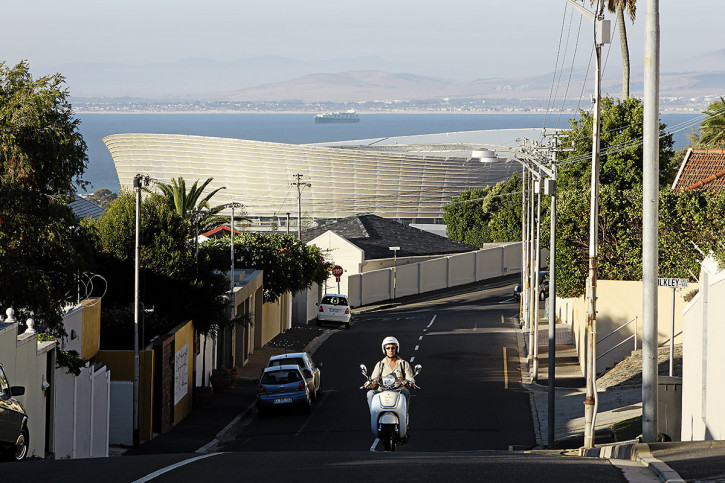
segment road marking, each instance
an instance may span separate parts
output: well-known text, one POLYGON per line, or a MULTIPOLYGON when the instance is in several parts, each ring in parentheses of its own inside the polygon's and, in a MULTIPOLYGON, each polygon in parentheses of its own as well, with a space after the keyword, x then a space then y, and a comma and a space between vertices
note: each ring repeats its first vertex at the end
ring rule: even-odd
POLYGON ((502 313, 501 318, 501 323, 504 324, 505 322, 504 316, 502 313))
POLYGON ((419 339, 420 342, 423 338, 423 336, 420 336, 419 339))
POLYGON ((503 348, 504 374, 505 389, 508 389, 508 381, 507 360, 507 351, 505 345, 503 348))
POLYGON ((412 363, 414 361, 415 357, 413 357, 415 356, 411 357, 409 362, 412 363))
POLYGON ((375 449, 378 443, 379 443, 379 439, 377 438, 376 438, 373 443, 371 447, 370 448, 370 452, 375 452, 375 449))
POLYGON ((321 398, 313 404, 313 408, 309 415, 299 429, 294 435, 294 437, 299 436, 310 421, 315 412, 319 409, 319 407, 325 400, 329 394, 329 393, 323 390, 323 394, 321 398))
POLYGON ((426 328, 430 328, 434 322, 437 316, 438 315, 434 315, 431 321, 426 328))
POLYGON ((144 483, 149 481, 163 474, 185 465, 189 464, 202 459, 223 454, 224 453, 211 453, 191 458, 174 464, 158 470, 144 477, 134 481, 134 483, 144 483))
POLYGON ((419 345, 416 345, 414 349, 414 351, 417 351, 419 349, 419 345))

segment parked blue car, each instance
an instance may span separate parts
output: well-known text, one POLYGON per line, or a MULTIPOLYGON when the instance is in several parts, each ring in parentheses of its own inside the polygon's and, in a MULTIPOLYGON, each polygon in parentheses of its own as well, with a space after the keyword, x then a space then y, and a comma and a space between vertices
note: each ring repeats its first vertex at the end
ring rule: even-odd
POLYGON ((298 408, 310 413, 312 402, 310 389, 300 368, 295 364, 268 367, 264 369, 258 388, 257 408, 261 417, 273 410, 284 408, 298 408))

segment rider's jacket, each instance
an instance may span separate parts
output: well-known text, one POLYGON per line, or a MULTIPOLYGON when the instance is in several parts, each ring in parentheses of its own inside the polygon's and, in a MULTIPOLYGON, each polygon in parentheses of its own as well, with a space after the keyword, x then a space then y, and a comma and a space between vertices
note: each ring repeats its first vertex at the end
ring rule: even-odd
POLYGON ((405 379, 414 385, 415 382, 413 370, 408 362, 398 357, 394 368, 391 368, 386 356, 386 358, 384 358, 376 364, 371 376, 371 379, 380 383, 383 377, 391 373, 395 373, 396 379, 400 380, 405 379))

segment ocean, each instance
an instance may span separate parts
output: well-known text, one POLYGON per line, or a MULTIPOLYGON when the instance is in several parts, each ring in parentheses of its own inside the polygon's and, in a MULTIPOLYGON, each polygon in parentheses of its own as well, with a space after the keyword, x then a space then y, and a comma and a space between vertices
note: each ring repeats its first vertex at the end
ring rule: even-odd
MULTIPOLYGON (((88 193, 103 187, 118 192, 120 186, 111 155, 101 139, 111 134, 135 133, 185 134, 298 144, 314 143, 465 131, 520 128, 541 128, 546 117, 548 128, 568 128, 567 115, 522 114, 360 114, 361 122, 352 124, 313 124, 313 114, 211 113, 141 113, 127 114, 105 113, 82 113, 77 116, 81 122, 79 129, 88 147, 89 163, 83 178, 92 184, 87 189, 88 193)), ((690 121, 699 118, 699 114, 663 114, 660 119, 670 129, 688 125, 674 134, 675 149, 686 146, 690 121)))

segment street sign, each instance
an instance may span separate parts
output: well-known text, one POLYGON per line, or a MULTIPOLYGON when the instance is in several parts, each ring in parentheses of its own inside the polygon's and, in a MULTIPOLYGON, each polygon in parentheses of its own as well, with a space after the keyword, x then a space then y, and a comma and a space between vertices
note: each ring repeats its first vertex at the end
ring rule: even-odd
POLYGON ((684 278, 658 278, 658 286, 664 287, 679 288, 684 288, 688 286, 689 280, 684 278))
POLYGON ((342 267, 338 265, 337 265, 333 267, 332 272, 333 276, 334 276, 339 279, 340 275, 341 277, 344 271, 342 267))

